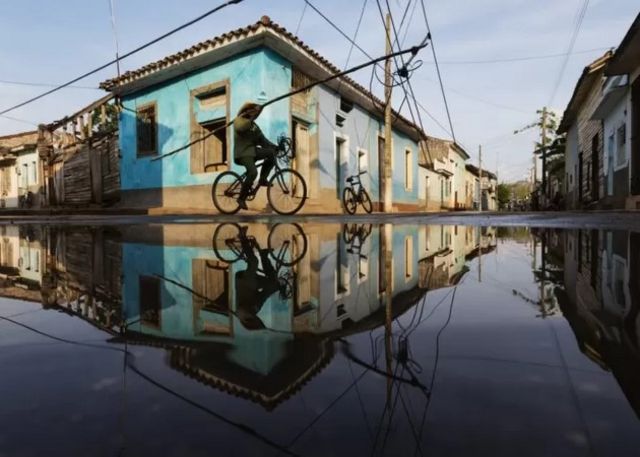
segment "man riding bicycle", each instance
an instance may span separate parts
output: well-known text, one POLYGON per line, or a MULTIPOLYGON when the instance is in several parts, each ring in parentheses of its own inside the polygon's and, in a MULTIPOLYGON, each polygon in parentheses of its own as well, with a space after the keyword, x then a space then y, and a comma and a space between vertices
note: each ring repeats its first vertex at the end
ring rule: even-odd
POLYGON ((251 192, 257 173, 256 160, 263 160, 259 183, 260 186, 269 186, 268 176, 275 164, 275 153, 277 146, 266 138, 255 121, 262 111, 262 106, 255 103, 247 102, 240 109, 236 118, 233 123, 234 127, 234 162, 245 167, 246 171, 246 178, 242 185, 238 201, 240 208, 247 209, 246 199, 251 192))

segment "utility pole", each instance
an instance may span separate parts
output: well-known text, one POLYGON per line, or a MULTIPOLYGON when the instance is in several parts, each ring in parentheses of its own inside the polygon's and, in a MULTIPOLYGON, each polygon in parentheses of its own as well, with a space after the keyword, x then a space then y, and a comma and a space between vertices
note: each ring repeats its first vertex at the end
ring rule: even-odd
POLYGON ((482 212, 483 208, 483 203, 482 174, 482 148, 480 144, 479 147, 479 167, 478 165, 479 171, 479 211, 482 212))
POLYGON ((540 203, 546 206, 546 186, 547 182, 546 175, 546 154, 547 132, 547 110, 546 106, 542 109, 541 132, 541 156, 542 164, 541 175, 542 173, 541 182, 540 203))
MULTIPOLYGON (((392 179, 391 172, 392 150, 392 128, 391 124, 392 116, 392 87, 391 58, 385 59, 385 86, 384 90, 385 100, 385 106, 384 119, 385 125, 384 148, 383 173, 383 210, 386 214, 392 212, 393 199, 392 198, 392 179)), ((387 12, 385 25, 386 41, 385 52, 387 56, 392 52, 391 33, 391 15, 387 12)))

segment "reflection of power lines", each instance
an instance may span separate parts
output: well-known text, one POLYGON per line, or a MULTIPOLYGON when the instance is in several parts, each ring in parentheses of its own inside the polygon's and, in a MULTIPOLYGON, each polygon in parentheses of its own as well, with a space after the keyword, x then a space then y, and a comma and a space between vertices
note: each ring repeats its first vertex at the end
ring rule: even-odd
POLYGON ((0 320, 3 320, 50 339, 67 344, 95 349, 104 350, 122 353, 125 355, 125 363, 124 370, 129 369, 141 378, 163 391, 181 400, 191 406, 237 429, 242 432, 251 436, 269 446, 291 456, 298 456, 298 455, 256 431, 256 430, 243 423, 232 420, 225 416, 209 408, 194 401, 156 380, 135 366, 135 361, 129 361, 129 357, 136 358, 127 349, 123 349, 118 347, 108 346, 67 339, 53 335, 7 317, 0 316, 0 320))

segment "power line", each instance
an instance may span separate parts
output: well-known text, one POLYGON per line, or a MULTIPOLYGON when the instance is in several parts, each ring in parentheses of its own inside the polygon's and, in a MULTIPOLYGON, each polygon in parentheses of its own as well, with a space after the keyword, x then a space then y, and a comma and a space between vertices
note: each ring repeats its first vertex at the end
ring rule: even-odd
POLYGON ((4 115, 0 115, 0 119, 1 118, 7 119, 12 121, 30 125, 38 127, 37 126, 39 125, 33 122, 10 116, 4 115))
MULTIPOLYGON (((42 87, 59 87, 61 84, 49 83, 31 82, 8 80, 0 80, 0 84, 15 85, 23 86, 42 87)), ((97 87, 93 86, 66 85, 65 88, 81 89, 94 90, 102 90, 97 87)))
MULTIPOLYGON (((503 58, 480 60, 440 61, 440 65, 458 65, 481 64, 485 64, 504 63, 525 61, 538 60, 569 56, 572 55, 584 54, 611 49, 614 47, 601 47, 585 50, 542 55, 535 55, 519 57, 503 58)), ((432 61, 427 63, 432 64, 432 61)))
POLYGON ((428 19, 425 5, 424 0, 420 0, 421 2, 421 7, 423 15, 428 32, 431 37, 431 48, 434 60, 436 66, 436 70, 442 94, 448 120, 453 140, 456 141, 454 129, 448 104, 444 87, 440 70, 435 49, 434 42, 433 38, 431 34, 431 30, 428 19))
POLYGON ((229 0, 224 3, 187 22, 152 40, 119 57, 104 64, 65 83, 55 87, 49 90, 6 109, 0 111, 0 115, 2 115, 38 100, 71 85, 112 65, 168 37, 198 22, 216 12, 230 5, 237 4, 245 0, 229 0))
POLYGON ((548 106, 551 106, 555 98, 565 72, 571 54, 588 8, 589 4, 589 0, 584 0, 577 14, 576 19, 575 26, 570 39, 565 58, 564 58, 560 68, 560 71, 554 85, 549 101, 548 106))
MULTIPOLYGON (((291 97, 299 93, 305 92, 314 87, 342 77, 372 65, 375 65, 384 60, 408 53, 416 54, 423 47, 415 46, 410 48, 387 55, 382 56, 350 68, 341 72, 335 73, 325 78, 313 82, 297 89, 271 99, 260 105, 263 108, 277 102, 291 97)), ((224 125, 212 130, 205 135, 197 139, 177 148, 159 156, 153 158, 152 161, 156 161, 175 154, 216 134, 217 132, 227 128, 233 124, 235 117, 224 125)))

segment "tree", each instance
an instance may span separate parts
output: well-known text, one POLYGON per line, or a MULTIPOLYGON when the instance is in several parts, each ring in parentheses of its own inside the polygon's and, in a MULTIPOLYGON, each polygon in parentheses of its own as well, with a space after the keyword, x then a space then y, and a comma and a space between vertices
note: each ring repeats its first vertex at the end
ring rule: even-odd
POLYGON ((511 198, 511 189, 507 184, 501 183, 497 187, 497 197, 499 208, 503 208, 507 205, 511 198))

